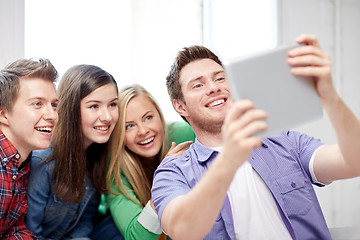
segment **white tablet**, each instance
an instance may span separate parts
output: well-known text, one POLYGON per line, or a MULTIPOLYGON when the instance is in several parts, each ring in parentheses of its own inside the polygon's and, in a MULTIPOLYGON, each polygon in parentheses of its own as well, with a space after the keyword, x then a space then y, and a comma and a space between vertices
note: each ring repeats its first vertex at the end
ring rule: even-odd
POLYGON ((315 90, 313 80, 309 78, 295 76, 290 73, 290 66, 286 63, 287 53, 290 49, 300 45, 292 45, 279 47, 253 56, 229 60, 222 61, 229 84, 231 93, 234 100, 247 99, 252 100, 257 108, 265 110, 268 114, 268 130, 256 134, 265 137, 266 137, 301 125, 322 117, 323 113, 322 106, 319 98, 315 90))

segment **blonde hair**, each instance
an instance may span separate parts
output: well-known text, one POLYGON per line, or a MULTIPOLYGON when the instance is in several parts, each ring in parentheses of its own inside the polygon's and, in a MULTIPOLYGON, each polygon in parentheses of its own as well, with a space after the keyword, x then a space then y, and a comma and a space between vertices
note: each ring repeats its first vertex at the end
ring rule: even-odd
POLYGON ((119 119, 112 135, 111 144, 111 156, 108 173, 106 178, 108 191, 111 194, 118 195, 123 194, 137 204, 143 207, 151 197, 152 176, 157 166, 165 156, 169 148, 165 121, 160 108, 153 96, 140 85, 135 84, 119 90, 119 119), (164 131, 163 143, 159 152, 156 156, 154 162, 155 165, 150 174, 146 173, 150 170, 145 168, 144 161, 141 161, 141 156, 138 155, 129 150, 125 145, 125 118, 127 106, 131 99, 139 95, 146 96, 154 105, 160 116, 164 131), (132 187, 135 194, 139 200, 138 201, 129 195, 121 180, 121 176, 122 172, 125 175, 132 187), (120 189, 120 193, 114 193, 109 185, 112 183, 116 184, 114 189, 120 189))

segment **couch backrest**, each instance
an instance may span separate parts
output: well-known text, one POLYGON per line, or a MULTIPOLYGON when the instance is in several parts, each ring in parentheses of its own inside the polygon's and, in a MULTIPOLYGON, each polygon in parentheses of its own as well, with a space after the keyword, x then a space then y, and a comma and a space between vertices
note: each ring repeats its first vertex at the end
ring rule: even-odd
POLYGON ((195 139, 195 135, 194 132, 192 128, 187 122, 183 121, 177 121, 173 122, 167 122, 168 137, 169 141, 169 146, 171 146, 171 143, 174 142, 177 144, 187 141, 193 141, 193 143, 195 139))

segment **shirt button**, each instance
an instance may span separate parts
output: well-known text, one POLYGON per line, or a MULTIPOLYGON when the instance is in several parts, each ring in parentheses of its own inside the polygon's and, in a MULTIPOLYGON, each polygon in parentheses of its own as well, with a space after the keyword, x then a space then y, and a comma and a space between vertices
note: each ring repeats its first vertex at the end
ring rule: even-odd
POLYGON ((296 187, 296 183, 294 182, 292 182, 291 185, 294 189, 296 187))
POLYGON ((9 160, 7 158, 3 158, 3 162, 7 163, 6 162, 9 160))
POLYGON ((17 153, 15 156, 16 159, 19 159, 20 157, 21 156, 17 153))
POLYGON ((13 174, 12 179, 15 180, 17 176, 15 174, 14 176, 13 174))

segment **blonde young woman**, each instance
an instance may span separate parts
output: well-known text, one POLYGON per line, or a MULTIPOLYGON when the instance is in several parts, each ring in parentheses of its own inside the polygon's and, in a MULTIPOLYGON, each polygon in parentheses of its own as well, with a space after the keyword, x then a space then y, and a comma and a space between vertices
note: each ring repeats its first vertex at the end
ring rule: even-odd
POLYGON ((151 199, 151 190, 153 174, 155 170, 163 158, 167 155, 181 155, 192 142, 185 142, 177 145, 173 143, 170 150, 169 149, 164 118, 158 105, 152 95, 139 85, 134 84, 121 90, 119 94, 119 108, 120 114, 119 121, 114 131, 112 142, 112 150, 111 159, 107 176, 107 182, 109 193, 106 198, 109 206, 112 218, 110 216, 101 223, 92 237, 92 239, 118 239, 122 237, 126 239, 166 239, 159 224, 157 215, 153 207, 151 199))

